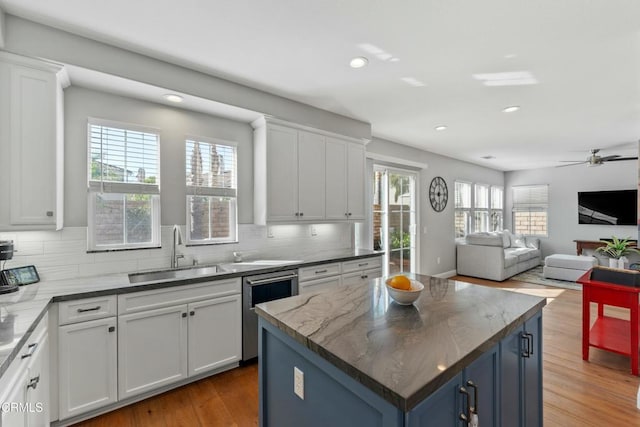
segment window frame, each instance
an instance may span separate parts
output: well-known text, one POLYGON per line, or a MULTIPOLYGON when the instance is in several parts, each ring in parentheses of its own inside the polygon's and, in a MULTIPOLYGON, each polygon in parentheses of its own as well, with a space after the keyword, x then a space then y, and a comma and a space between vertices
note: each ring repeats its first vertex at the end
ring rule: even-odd
POLYGON ((87 232, 87 252, 97 252, 157 248, 161 248, 161 233, 160 212, 161 208, 160 197, 161 169, 161 129, 142 125, 97 118, 89 117, 87 121, 87 232), (155 134, 157 142, 157 178, 154 184, 109 181, 99 180, 94 180, 91 175, 92 151, 91 126, 106 127, 128 131, 155 134), (96 233, 97 224, 95 216, 96 210, 97 195, 103 193, 125 195, 149 195, 151 199, 151 241, 138 243, 98 244, 96 233))
POLYGON ((454 238, 458 239, 462 239, 468 234, 478 232, 476 228, 476 220, 475 216, 476 212, 486 212, 488 216, 488 227, 487 232, 498 231, 493 229, 492 222, 492 215, 498 211, 501 215, 501 226, 504 227, 504 219, 505 215, 504 206, 505 202, 504 195, 504 186, 500 185, 495 185, 459 179, 454 181, 454 238), (460 208, 455 205, 457 194, 457 184, 464 184, 469 186, 470 196, 470 206, 460 208), (466 222, 465 227, 467 227, 466 233, 462 236, 456 236, 456 217, 459 211, 466 214, 466 222), (485 187, 487 190, 487 208, 477 207, 476 193, 478 187, 485 187), (493 189, 500 189, 502 192, 501 204, 502 208, 494 208, 493 189))
POLYGON ((186 193, 185 200, 186 222, 186 246, 200 246, 239 243, 238 220, 238 179, 239 175, 238 160, 238 145, 235 141, 231 141, 217 138, 195 135, 185 135, 184 139, 185 157, 185 189, 186 193), (234 188, 196 186, 187 184, 187 144, 191 141, 212 145, 221 145, 232 147, 234 151, 235 160, 234 171, 234 188), (221 238, 193 239, 191 234, 192 222, 190 206, 190 197, 207 197, 211 199, 222 197, 231 198, 236 202, 232 204, 233 220, 229 224, 229 229, 232 234, 231 238, 221 238), (203 194, 198 192, 202 191, 209 194, 203 194))
POLYGON ((549 237, 549 184, 532 184, 526 185, 512 186, 512 215, 513 233, 520 233, 520 232, 516 230, 516 219, 515 217, 517 212, 527 212, 529 215, 529 225, 528 227, 529 233, 521 233, 526 236, 539 237, 549 237), (529 199, 529 203, 518 203, 516 199, 516 188, 544 188, 546 199, 544 202, 536 201, 529 199), (545 234, 531 234, 531 214, 535 212, 545 212, 545 234))

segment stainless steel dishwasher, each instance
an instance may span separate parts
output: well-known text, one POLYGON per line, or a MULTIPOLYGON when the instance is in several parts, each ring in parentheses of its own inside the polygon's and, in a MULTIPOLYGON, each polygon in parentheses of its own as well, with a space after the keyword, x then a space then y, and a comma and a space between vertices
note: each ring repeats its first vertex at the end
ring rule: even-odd
POLYGON ((257 331, 258 318, 254 310, 254 306, 261 303, 292 296, 298 294, 298 274, 296 269, 244 277, 242 283, 243 295, 243 336, 242 334, 243 347, 242 351, 243 355, 242 360, 245 361, 255 358, 258 354, 257 331))

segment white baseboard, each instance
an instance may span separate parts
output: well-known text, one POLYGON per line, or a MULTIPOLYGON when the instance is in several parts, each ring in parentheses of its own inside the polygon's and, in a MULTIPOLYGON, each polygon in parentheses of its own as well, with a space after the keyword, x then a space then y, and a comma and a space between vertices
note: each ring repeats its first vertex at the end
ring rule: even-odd
POLYGON ((455 268, 454 270, 452 270, 437 274, 434 274, 433 277, 442 278, 449 278, 458 274, 455 268))

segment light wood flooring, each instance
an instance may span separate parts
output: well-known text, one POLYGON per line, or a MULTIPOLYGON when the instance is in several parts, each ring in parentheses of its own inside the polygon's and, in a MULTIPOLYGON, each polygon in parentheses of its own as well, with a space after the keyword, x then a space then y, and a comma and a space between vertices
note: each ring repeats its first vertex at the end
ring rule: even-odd
MULTIPOLYGON (((589 362, 583 361, 581 355, 581 292, 541 286, 510 280, 501 283, 459 276, 454 279, 547 297, 548 303, 544 310, 544 341, 543 345, 544 427, 591 426, 640 426, 640 411, 636 407, 636 395, 640 382, 638 378, 631 375, 629 358, 592 348, 589 362)), ((162 426, 171 427, 178 426, 201 427, 210 426, 258 426, 258 406, 257 365, 253 364, 214 376, 78 424, 83 427, 113 426, 124 427, 162 426)), ((612 309, 604 311, 608 315, 628 318, 626 311, 612 309)))

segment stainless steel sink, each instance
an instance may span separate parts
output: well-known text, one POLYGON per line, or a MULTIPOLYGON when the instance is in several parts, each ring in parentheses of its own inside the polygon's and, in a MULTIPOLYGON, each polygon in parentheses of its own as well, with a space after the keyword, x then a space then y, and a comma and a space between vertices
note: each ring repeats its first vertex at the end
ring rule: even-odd
POLYGON ((157 271, 153 272, 129 274, 129 280, 131 284, 154 281, 176 279, 176 280, 183 279, 187 279, 202 276, 214 275, 220 273, 221 271, 217 265, 214 266, 198 267, 157 271))

